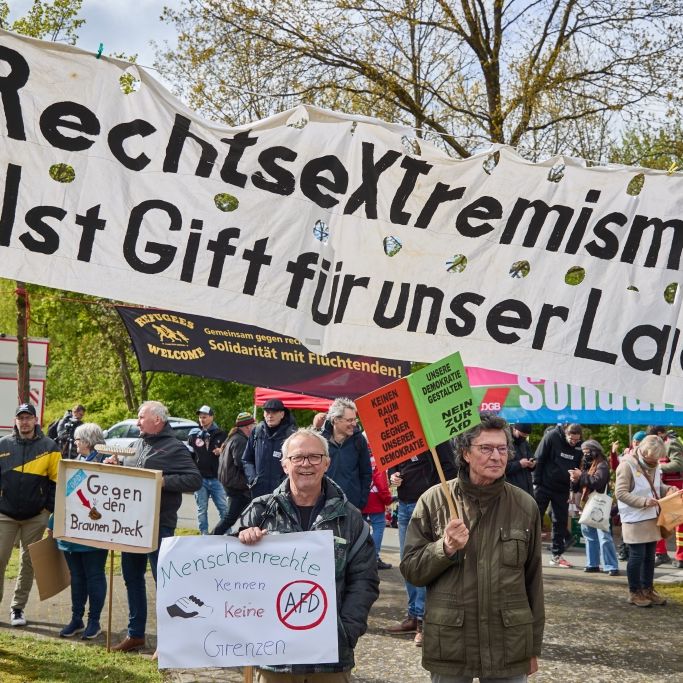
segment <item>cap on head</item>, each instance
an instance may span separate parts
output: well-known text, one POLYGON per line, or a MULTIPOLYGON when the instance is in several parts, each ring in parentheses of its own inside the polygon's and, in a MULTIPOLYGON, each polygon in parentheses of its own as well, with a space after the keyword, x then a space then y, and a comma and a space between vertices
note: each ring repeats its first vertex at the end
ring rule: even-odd
POLYGON ((35 417, 37 416, 36 410, 35 406, 29 403, 23 403, 17 407, 15 413, 15 417, 23 413, 27 413, 35 417))
POLYGON ((282 401, 278 399, 270 399, 264 404, 263 409, 265 411, 284 411, 285 407, 282 401))
POLYGON ((638 442, 638 443, 644 439, 647 434, 644 430, 640 430, 633 435, 633 441, 638 442))
POLYGON ((595 440, 590 439, 585 441, 581 444, 581 448, 600 453, 604 454, 601 444, 595 440))
POLYGON ((205 414, 211 416, 215 415, 213 410, 210 406, 206 405, 202 405, 196 412, 198 414, 205 414))
POLYGON ((237 416, 235 422, 235 427, 243 427, 255 423, 255 421, 253 417, 250 413, 245 411, 246 412, 240 412, 237 416))
POLYGON ((531 434, 532 430, 532 426, 531 424, 523 423, 518 423, 513 425, 514 428, 521 433, 527 435, 531 434))

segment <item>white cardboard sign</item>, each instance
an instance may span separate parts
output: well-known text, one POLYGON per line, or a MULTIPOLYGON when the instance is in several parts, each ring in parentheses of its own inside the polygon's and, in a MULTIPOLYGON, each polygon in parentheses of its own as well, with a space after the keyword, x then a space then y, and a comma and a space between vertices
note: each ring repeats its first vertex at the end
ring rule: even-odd
POLYGON ((300 664, 338 661, 338 650, 333 535, 330 530, 267 536, 256 545, 245 545, 229 536, 173 537, 162 540, 159 557, 157 579, 157 614, 159 667, 167 668, 230 667, 269 664, 300 664))
POLYGON ((150 552, 156 549, 158 541, 158 524, 161 482, 161 471, 72 460, 61 460, 59 466, 55 511, 54 537, 93 546, 130 552, 150 552))

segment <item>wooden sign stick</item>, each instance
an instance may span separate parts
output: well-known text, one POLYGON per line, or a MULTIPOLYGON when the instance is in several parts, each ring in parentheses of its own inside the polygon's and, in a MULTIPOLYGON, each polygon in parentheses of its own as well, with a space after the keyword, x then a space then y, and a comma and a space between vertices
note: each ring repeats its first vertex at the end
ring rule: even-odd
POLYGON ((247 666, 243 668, 244 679, 244 683, 253 683, 254 677, 253 679, 254 667, 252 666, 247 666))
POLYGON ((443 470, 437 453, 436 452, 434 447, 430 447, 430 451, 439 476, 441 489, 447 501, 452 519, 457 519, 458 517, 457 509, 449 488, 447 484, 443 470))
POLYGON ((114 557, 115 553, 113 550, 109 550, 110 565, 109 570, 109 580, 108 603, 107 636, 106 634, 106 650, 108 654, 111 650, 112 613, 113 594, 114 580, 113 582, 114 574, 114 557))

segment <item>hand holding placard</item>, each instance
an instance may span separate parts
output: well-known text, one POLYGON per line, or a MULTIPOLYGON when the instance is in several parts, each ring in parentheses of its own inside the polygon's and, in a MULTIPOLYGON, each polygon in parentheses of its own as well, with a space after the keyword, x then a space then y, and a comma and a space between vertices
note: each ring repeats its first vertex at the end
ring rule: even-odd
POLYGON ((357 399, 356 403, 378 469, 385 470, 430 449, 452 517, 457 519, 457 511, 447 486, 441 463, 433 447, 479 423, 479 417, 474 407, 472 393, 459 353, 455 353, 412 374, 357 399))

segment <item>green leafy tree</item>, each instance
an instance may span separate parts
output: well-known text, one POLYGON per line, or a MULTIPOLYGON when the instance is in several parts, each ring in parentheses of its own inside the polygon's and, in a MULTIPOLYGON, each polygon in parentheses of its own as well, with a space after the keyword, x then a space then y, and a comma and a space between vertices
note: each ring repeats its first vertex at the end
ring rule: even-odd
POLYGON ((8 25, 9 11, 9 3, 0 1, 0 26, 21 34, 55 42, 64 42, 72 45, 76 43, 78 36, 77 31, 86 21, 78 18, 82 4, 82 0, 53 0, 53 2, 45 2, 41 0, 34 0, 33 4, 25 16, 18 18, 8 25))
POLYGON ((219 120, 242 123, 251 116, 281 110, 297 100, 378 116, 416 126, 427 136, 438 137, 452 154, 465 158, 485 142, 508 143, 532 154, 581 151, 592 158, 605 151, 605 134, 624 119, 643 119, 658 102, 676 103, 680 96, 677 87, 683 45, 682 4, 680 0, 590 0, 580 3, 575 0, 496 0, 486 3, 474 0, 281 0, 185 0, 178 9, 165 9, 164 18, 178 27, 179 48, 162 52, 157 66, 197 108, 219 120))

